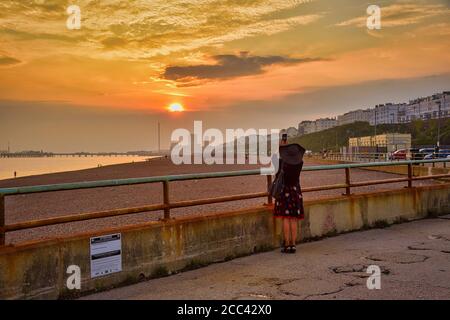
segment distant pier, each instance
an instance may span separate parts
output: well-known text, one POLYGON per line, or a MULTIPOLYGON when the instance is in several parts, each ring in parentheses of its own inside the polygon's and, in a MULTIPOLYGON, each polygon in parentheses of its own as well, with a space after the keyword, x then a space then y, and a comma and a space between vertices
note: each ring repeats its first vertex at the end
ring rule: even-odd
POLYGON ((158 153, 148 152, 127 152, 123 153, 117 152, 112 152, 90 153, 86 152, 66 153, 39 152, 31 151, 30 152, 26 151, 27 152, 0 152, 0 158, 38 158, 61 157, 94 157, 101 156, 105 157, 130 156, 130 157, 135 156, 156 156, 158 153))

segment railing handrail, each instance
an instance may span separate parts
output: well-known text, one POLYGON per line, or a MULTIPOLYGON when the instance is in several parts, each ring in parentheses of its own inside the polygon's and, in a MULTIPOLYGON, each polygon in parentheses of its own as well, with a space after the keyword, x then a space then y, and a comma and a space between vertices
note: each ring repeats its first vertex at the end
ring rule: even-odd
MULTIPOLYGON (((309 166, 302 169, 302 171, 309 171, 330 170, 351 168, 370 167, 388 166, 393 165, 407 165, 412 164, 410 165, 426 163, 446 162, 450 162, 450 159, 433 159, 431 160, 412 160, 392 161, 361 163, 339 164, 331 165, 309 166)), ((0 191, 1 193, 1 188, 0 191)))
MULTIPOLYGON (((251 170, 232 171, 220 172, 212 172, 161 176, 133 178, 105 180, 78 182, 59 184, 40 185, 8 188, 0 188, 0 195, 8 196, 22 194, 40 193, 58 191, 63 191, 107 187, 154 183, 162 182, 175 181, 198 180, 202 179, 259 175, 261 174, 260 168, 251 170)), ((450 159, 433 159, 429 160, 388 161, 382 162, 359 163, 312 166, 303 167, 302 171, 317 171, 343 169, 397 165, 402 165, 443 162, 450 162, 450 159)))
MULTIPOLYGON (((169 194, 169 181, 177 181, 229 177, 256 175, 262 174, 260 169, 238 171, 203 173, 124 179, 72 183, 11 188, 0 189, 0 247, 4 246, 7 232, 16 231, 66 223, 133 214, 144 212, 159 211, 164 210, 164 221, 170 220, 170 209, 224 202, 267 197, 267 205, 273 205, 272 196, 267 192, 251 193, 213 198, 171 202, 169 194), (82 189, 104 187, 110 187, 136 184, 159 183, 163 185, 163 203, 138 207, 117 209, 104 211, 68 215, 9 224, 5 224, 5 197, 11 195, 82 189)), ((303 192, 308 192, 339 189, 345 189, 345 196, 351 196, 351 188, 389 183, 408 182, 408 188, 412 188, 412 183, 417 180, 450 178, 450 173, 419 177, 413 177, 413 164, 432 163, 440 162, 447 163, 450 159, 433 159, 431 160, 416 160, 387 162, 359 163, 313 166, 305 167, 304 171, 345 169, 345 184, 337 184, 303 189, 303 192), (407 178, 400 178, 359 182, 352 183, 350 176, 350 168, 356 168, 407 165, 407 178)), ((267 174, 267 186, 272 185, 272 176, 267 174)))

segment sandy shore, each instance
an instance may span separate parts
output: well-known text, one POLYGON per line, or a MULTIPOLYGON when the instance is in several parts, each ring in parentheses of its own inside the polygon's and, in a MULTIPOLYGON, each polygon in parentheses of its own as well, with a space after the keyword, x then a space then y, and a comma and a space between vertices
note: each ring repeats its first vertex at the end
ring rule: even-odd
MULTIPOLYGON (((11 196, 6 198, 6 224, 72 214, 162 203, 162 184, 152 184, 56 192, 38 194, 11 196)), ((92 169, 4 180, 0 180, 0 188, 19 186, 39 185, 98 180, 167 175, 176 174, 243 170, 260 168, 255 165, 186 165, 176 166, 166 159, 155 159, 151 161, 108 166, 92 169)), ((248 176, 244 177, 223 178, 175 182, 170 185, 171 201, 189 200, 266 191, 266 176, 248 176)), ((119 217, 100 219, 26 230, 7 234, 7 243, 64 235, 156 220, 162 217, 162 212, 150 212, 119 217)), ((171 210, 173 217, 188 215, 220 212, 262 205, 266 198, 247 200, 171 210)), ((344 183, 344 170, 329 170, 331 171, 305 172, 301 175, 301 187, 308 187, 344 183)), ((352 182, 393 178, 397 175, 356 169, 352 171, 352 182)), ((400 188, 406 184, 392 184, 357 188, 354 192, 364 192, 400 188)), ((343 190, 331 190, 321 192, 305 193, 305 200, 340 195, 343 190)), ((416 186, 433 183, 431 181, 415 182, 416 186)), ((305 166, 318 165, 312 161, 305 160, 305 166)))

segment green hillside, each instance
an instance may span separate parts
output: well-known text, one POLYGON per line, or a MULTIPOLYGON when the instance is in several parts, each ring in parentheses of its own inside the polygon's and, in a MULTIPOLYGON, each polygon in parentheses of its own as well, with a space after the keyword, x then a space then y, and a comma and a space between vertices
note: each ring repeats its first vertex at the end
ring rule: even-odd
MULTIPOLYGON (((375 127, 366 122, 357 122, 355 123, 336 127, 319 132, 306 135, 299 137, 292 138, 288 141, 294 143, 299 143, 307 149, 317 152, 325 149, 338 151, 340 147, 348 145, 348 139, 351 137, 361 137, 375 134, 375 127)), ((377 134, 390 133, 411 133, 413 146, 435 145, 437 140, 438 120, 432 120, 426 121, 418 120, 411 123, 403 124, 391 124, 377 125, 376 130, 377 134)), ((450 145, 450 118, 446 119, 441 119, 441 145, 450 145)))

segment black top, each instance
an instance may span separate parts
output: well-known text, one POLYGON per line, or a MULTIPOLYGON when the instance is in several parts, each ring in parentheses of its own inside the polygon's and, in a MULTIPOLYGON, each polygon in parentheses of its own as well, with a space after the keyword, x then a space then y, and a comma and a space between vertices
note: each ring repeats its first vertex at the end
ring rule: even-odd
POLYGON ((288 164, 284 162, 280 159, 279 164, 279 170, 277 173, 277 177, 280 172, 281 167, 283 168, 284 174, 284 185, 289 186, 295 186, 299 184, 300 182, 300 175, 303 165, 303 160, 300 164, 294 165, 288 164))
POLYGON ((279 147, 280 159, 281 159, 286 163, 293 165, 298 165, 303 161, 303 157, 306 150, 300 145, 296 143, 291 144, 281 145, 279 147))

